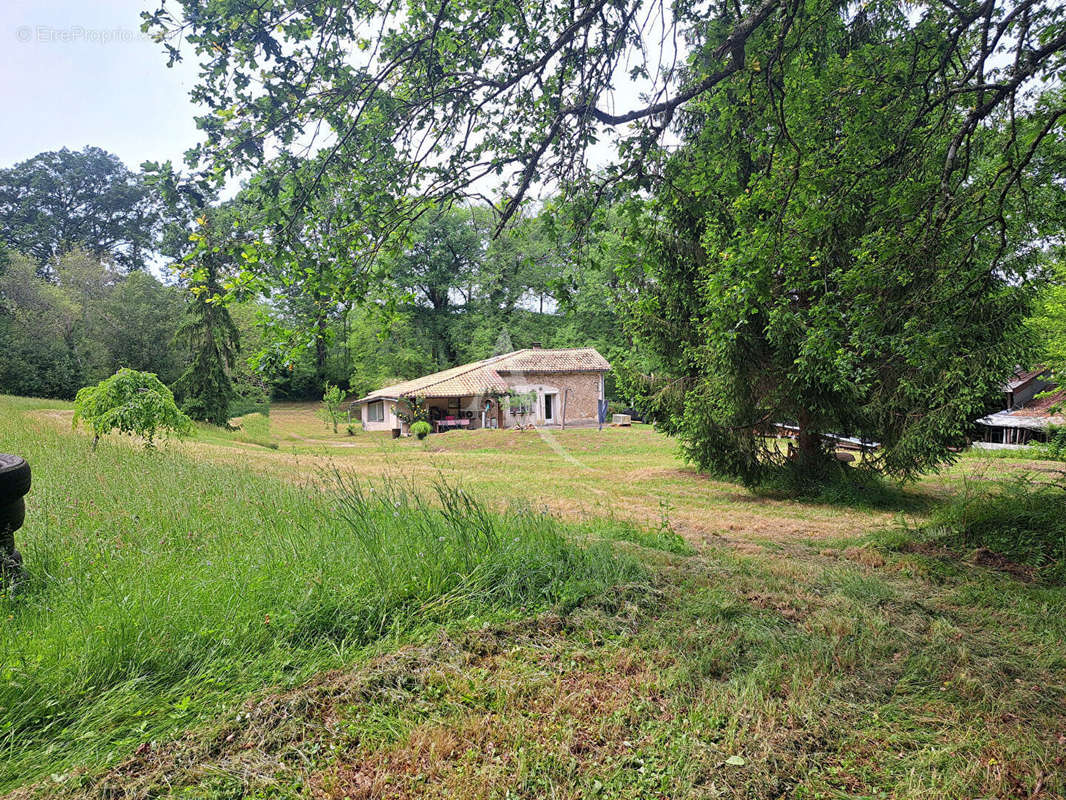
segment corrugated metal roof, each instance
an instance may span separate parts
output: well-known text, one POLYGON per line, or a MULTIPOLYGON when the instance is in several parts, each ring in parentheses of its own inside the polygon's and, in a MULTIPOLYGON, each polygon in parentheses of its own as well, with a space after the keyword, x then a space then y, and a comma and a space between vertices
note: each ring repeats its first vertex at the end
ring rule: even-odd
POLYGON ((457 397, 506 392, 509 385, 500 375, 522 372, 607 372, 611 366, 595 348, 555 349, 525 349, 456 367, 379 389, 356 401, 358 403, 380 398, 397 398, 406 396, 457 397))
POLYGON ((995 428, 1023 428, 1033 430, 1043 430, 1053 425, 1062 425, 1066 420, 1061 416, 1043 416, 1021 415, 1016 412, 1002 411, 987 416, 977 420, 977 424, 995 428))

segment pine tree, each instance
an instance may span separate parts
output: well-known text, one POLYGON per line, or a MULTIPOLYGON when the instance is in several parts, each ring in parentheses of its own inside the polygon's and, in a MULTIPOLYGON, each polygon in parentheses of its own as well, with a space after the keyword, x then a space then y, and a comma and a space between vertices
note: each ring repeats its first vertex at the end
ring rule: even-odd
POLYGON ((492 356, 502 355, 508 353, 513 352, 514 348, 507 327, 503 327, 497 337, 493 351, 492 356))
POLYGON ((754 483, 784 477, 804 488, 838 475, 832 433, 880 444, 861 466, 907 480, 948 461, 996 387, 1027 354, 1024 320, 1029 298, 1028 281, 1045 240, 1063 230, 1053 202, 1030 202, 1057 182, 1035 176, 1023 158, 1055 118, 1055 106, 1034 106, 1028 116, 988 117, 968 141, 965 161, 952 161, 956 126, 972 112, 962 94, 933 105, 912 74, 934 72, 949 33, 925 26, 926 48, 900 47, 909 25, 904 17, 858 15, 852 19, 827 14, 796 35, 764 80, 739 82, 698 104, 686 121, 684 146, 665 166, 657 198, 635 226, 642 253, 631 273, 635 330, 662 362, 657 377, 638 386, 661 426, 681 439, 686 456, 699 467, 754 483), (796 438, 780 443, 781 424, 796 438))
MULTIPOLYGON (((220 274, 221 269, 217 249, 206 246, 195 250, 196 266, 186 273, 190 282, 189 297, 184 318, 176 333, 176 340, 188 348, 191 358, 188 367, 175 384, 174 390, 182 399, 184 413, 195 419, 221 426, 228 425, 230 403, 235 395, 231 377, 239 351, 239 333, 224 303, 220 274)), ((200 218, 203 229, 201 243, 206 242, 209 234, 207 219, 200 218)))

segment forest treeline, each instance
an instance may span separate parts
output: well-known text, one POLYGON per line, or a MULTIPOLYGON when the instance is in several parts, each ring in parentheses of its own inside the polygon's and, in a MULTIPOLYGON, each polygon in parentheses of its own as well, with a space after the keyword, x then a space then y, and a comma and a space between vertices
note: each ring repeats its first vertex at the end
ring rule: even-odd
MULTIPOLYGON (((237 331, 231 415, 263 404, 269 398, 318 398, 326 381, 360 394, 381 385, 534 343, 557 347, 594 346, 606 354, 626 346, 612 296, 618 285, 611 268, 577 251, 556 228, 550 210, 525 218, 502 236, 494 237, 493 218, 487 207, 460 206, 424 217, 412 228, 405 245, 378 259, 360 303, 314 296, 296 281, 266 295, 243 297, 225 306, 237 331)), ((171 269, 182 249, 170 243, 184 220, 167 220, 168 210, 145 177, 96 147, 79 152, 46 153, 0 172, 0 350, 0 393, 70 399, 81 388, 126 367, 156 373, 165 384, 177 387, 195 352, 177 335, 192 299, 190 282, 171 269)), ((222 264, 222 276, 234 272, 236 264, 222 264)), ((316 268, 310 258, 296 270, 316 268)))

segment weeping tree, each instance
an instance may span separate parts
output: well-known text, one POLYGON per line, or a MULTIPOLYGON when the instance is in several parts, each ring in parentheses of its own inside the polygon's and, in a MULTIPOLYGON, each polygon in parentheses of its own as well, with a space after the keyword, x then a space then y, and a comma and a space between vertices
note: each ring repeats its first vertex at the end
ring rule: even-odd
POLYGON ((83 422, 92 429, 94 451, 101 436, 116 430, 122 433, 143 438, 147 448, 152 448, 157 435, 172 435, 180 439, 192 431, 191 420, 178 409, 171 392, 154 374, 124 368, 96 385, 84 387, 77 392, 72 423, 75 428, 83 422))

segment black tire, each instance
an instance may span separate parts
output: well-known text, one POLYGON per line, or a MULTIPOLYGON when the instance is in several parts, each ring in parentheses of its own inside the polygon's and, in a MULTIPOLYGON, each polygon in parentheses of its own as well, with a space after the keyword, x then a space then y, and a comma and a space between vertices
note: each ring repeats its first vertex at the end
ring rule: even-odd
POLYGON ((10 501, 22 497, 29 491, 31 484, 31 470, 29 465, 25 460, 18 456, 0 453, 0 506, 6 505, 10 501))
POLYGON ((19 497, 0 506, 0 559, 14 551, 14 533, 22 526, 25 516, 25 503, 23 498, 19 497))

